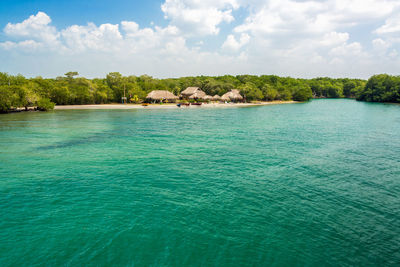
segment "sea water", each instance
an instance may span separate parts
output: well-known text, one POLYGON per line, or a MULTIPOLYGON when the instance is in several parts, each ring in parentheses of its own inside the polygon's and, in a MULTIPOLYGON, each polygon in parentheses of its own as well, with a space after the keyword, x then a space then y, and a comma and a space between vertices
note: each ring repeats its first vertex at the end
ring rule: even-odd
POLYGON ((146 110, 74 110, 0 115, 0 266, 330 266, 399 266, 400 260, 400 105, 376 104, 337 100, 315 100, 307 103, 241 108, 146 110))

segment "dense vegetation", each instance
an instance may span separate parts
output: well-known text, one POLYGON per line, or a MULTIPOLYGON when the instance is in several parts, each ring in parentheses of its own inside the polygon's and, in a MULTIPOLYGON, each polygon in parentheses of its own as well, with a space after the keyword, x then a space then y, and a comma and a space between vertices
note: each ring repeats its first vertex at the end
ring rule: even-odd
POLYGON ((372 102, 385 102, 400 103, 400 76, 392 76, 385 74, 376 75, 371 77, 362 91, 358 94, 357 99, 358 100, 372 102))
POLYGON ((123 76, 117 72, 110 73, 104 78, 88 79, 78 76, 78 72, 67 72, 65 76, 52 79, 46 79, 41 77, 31 78, 26 78, 21 75, 14 76, 4 73, 0 73, 0 111, 4 112, 16 107, 23 107, 36 106, 40 109, 46 110, 52 108, 53 103, 60 105, 71 104, 96 104, 121 102, 121 98, 124 94, 124 89, 129 102, 135 103, 142 102, 151 90, 168 90, 177 95, 187 87, 196 85, 210 95, 222 95, 232 89, 238 88, 247 101, 262 100, 288 100, 305 101, 311 98, 339 98, 344 97, 351 98, 360 97, 360 92, 364 92, 366 81, 355 79, 336 79, 328 78, 300 79, 270 75, 255 76, 251 75, 242 75, 234 76, 228 75, 216 77, 203 76, 163 79, 157 79, 146 75, 138 76, 123 76))

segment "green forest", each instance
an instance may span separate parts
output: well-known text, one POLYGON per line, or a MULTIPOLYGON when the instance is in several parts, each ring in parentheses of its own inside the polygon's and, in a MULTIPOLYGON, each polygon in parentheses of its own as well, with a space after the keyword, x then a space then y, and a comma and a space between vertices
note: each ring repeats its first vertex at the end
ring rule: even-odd
POLYGON ((400 103, 400 76, 393 76, 385 74, 381 74, 379 75, 375 75, 370 78, 367 82, 364 88, 359 92, 357 96, 357 100, 371 102, 381 102, 400 103))
POLYGON ((247 102, 254 101, 292 100, 299 101, 306 101, 312 98, 355 98, 363 101, 386 102, 400 102, 400 76, 392 76, 384 74, 371 77, 368 81, 357 79, 343 79, 323 78, 305 79, 267 75, 256 76, 252 75, 239 75, 235 76, 229 75, 215 77, 205 76, 159 79, 147 75, 137 76, 124 76, 117 72, 110 73, 104 78, 87 79, 79 76, 78 72, 68 72, 64 76, 51 79, 39 77, 33 78, 26 78, 20 74, 15 76, 0 72, 0 112, 6 112, 16 108, 36 106, 41 110, 48 110, 53 108, 55 104, 60 105, 120 103, 125 91, 129 103, 140 103, 144 101, 148 93, 153 90, 168 90, 177 95, 186 88, 192 86, 198 86, 209 95, 222 95, 232 89, 239 89, 241 93, 247 102))

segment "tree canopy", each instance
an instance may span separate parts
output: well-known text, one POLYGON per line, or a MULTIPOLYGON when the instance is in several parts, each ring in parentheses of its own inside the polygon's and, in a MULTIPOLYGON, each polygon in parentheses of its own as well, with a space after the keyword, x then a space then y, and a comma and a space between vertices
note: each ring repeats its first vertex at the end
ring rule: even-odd
POLYGON ((357 97, 358 100, 372 102, 385 102, 400 103, 400 76, 393 76, 385 74, 381 74, 379 75, 375 75, 370 78, 366 84, 366 85, 359 93, 357 97))
MULTIPOLYGON (((390 102, 397 98, 389 88, 390 94, 380 87, 384 79, 380 76, 372 77, 365 88, 366 81, 358 79, 338 79, 326 78, 303 79, 287 77, 281 77, 274 75, 239 75, 235 76, 227 75, 215 77, 209 76, 185 77, 178 78, 158 79, 147 75, 137 76, 124 76, 117 72, 111 72, 104 78, 87 79, 79 76, 78 72, 72 71, 53 79, 47 79, 40 77, 26 78, 21 75, 12 76, 6 73, 0 73, 0 111, 4 112, 16 107, 38 106, 38 102, 49 104, 48 101, 58 105, 75 104, 89 104, 120 103, 124 93, 129 102, 135 103, 144 101, 147 94, 153 90, 168 90, 177 95, 189 86, 199 87, 209 95, 222 95, 233 89, 239 89, 242 95, 246 101, 260 101, 287 100, 306 101, 312 98, 335 98, 348 97, 353 98, 357 97, 361 100, 381 101, 378 99, 386 99, 390 102), (368 90, 379 90, 385 96, 371 98, 368 90)), ((389 85, 395 87, 399 79, 391 76, 384 84, 385 89, 389 85)))

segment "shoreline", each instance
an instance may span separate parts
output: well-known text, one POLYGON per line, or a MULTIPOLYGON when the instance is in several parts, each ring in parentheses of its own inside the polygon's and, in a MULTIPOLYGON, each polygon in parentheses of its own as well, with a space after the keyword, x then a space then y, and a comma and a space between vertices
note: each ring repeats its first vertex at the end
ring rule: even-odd
POLYGON ((302 103, 297 101, 269 101, 271 102, 247 103, 215 103, 203 104, 200 106, 192 106, 194 105, 178 107, 176 103, 160 104, 149 104, 148 106, 144 106, 141 104, 101 104, 79 105, 56 105, 53 110, 107 110, 116 109, 120 110, 127 109, 185 109, 212 108, 235 107, 244 107, 263 106, 268 105, 287 104, 302 103))

